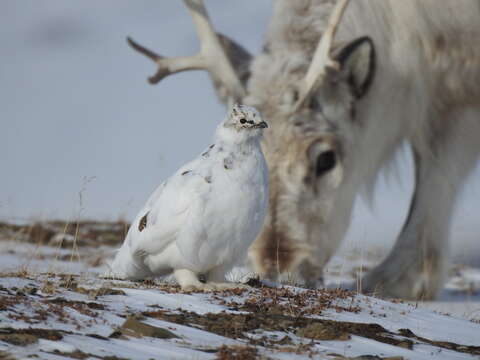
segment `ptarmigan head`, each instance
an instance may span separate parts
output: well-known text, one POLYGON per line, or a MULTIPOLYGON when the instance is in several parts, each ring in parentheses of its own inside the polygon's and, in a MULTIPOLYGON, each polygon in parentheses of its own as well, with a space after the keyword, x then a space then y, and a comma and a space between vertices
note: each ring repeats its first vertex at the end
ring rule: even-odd
POLYGON ((255 108, 244 105, 234 104, 224 121, 217 127, 215 138, 220 141, 223 141, 227 143, 239 143, 248 142, 251 140, 257 140, 261 139, 264 129, 268 127, 267 123, 262 118, 259 112, 255 108))
POLYGON ((267 123, 263 120, 259 112, 255 108, 244 105, 234 104, 224 123, 225 127, 234 129, 239 132, 250 132, 253 130, 260 130, 268 127, 267 123))

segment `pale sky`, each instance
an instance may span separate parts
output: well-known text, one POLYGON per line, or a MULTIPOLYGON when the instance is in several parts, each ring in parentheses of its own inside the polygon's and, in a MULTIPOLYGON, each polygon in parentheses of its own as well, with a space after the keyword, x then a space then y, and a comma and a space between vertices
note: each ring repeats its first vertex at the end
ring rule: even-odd
MULTIPOLYGON (((53 0, 1 0, 0 5, 0 165, 0 219, 10 221, 38 219, 82 217, 101 220, 132 219, 154 188, 185 162, 196 156, 209 144, 215 126, 223 118, 225 110, 215 97, 208 76, 202 72, 188 72, 169 77, 156 86, 149 85, 145 79, 155 71, 154 65, 130 49, 124 40, 127 35, 165 55, 188 55, 198 51, 198 43, 188 14, 180 1, 127 0, 77 1, 53 0)), ((350 243, 374 242, 380 244, 391 244, 405 216, 412 187, 410 159, 407 154, 400 163, 400 182, 394 179, 388 186, 382 181, 376 190, 375 216, 360 202, 356 205, 353 224, 348 237, 350 243)), ((207 6, 217 29, 234 38, 253 53, 259 52, 270 13, 270 0, 208 0, 207 6)), ((463 193, 454 220, 453 232, 456 242, 462 241, 462 251, 469 252, 470 246, 479 244, 480 172, 477 168, 463 193)))

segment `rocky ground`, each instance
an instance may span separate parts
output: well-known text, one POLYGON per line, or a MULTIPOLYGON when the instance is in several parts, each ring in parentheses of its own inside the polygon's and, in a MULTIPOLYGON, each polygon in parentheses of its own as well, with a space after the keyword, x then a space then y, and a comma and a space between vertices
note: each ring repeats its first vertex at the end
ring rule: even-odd
POLYGON ((332 285, 354 279, 355 275, 366 270, 380 259, 373 253, 359 255, 353 252, 334 259, 327 272, 327 280, 331 286, 330 290, 310 290, 250 280, 251 289, 212 293, 182 293, 175 284, 159 281, 132 282, 101 279, 98 275, 105 270, 107 260, 123 240, 129 224, 89 222, 75 223, 50 222, 24 225, 0 224, 0 359, 38 358, 43 359, 295 359, 311 358, 320 359, 465 359, 480 358, 480 270, 457 265, 452 268, 451 277, 442 296, 443 302, 427 303, 410 303, 399 301, 387 301, 339 289, 332 285), (450 304, 462 304, 458 309, 450 304))

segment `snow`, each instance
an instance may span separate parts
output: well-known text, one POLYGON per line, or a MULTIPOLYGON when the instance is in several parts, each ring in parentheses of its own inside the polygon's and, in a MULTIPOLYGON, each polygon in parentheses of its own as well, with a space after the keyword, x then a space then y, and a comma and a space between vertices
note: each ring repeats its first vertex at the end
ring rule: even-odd
POLYGON ((74 346, 68 343, 59 341, 52 341, 43 339, 39 339, 38 342, 38 347, 40 351, 47 352, 54 352, 56 351, 66 353, 71 353, 78 349, 74 346))
MULTIPOLYGON (((286 360, 314 358, 333 359, 335 353, 347 358, 365 355, 411 359, 473 359, 480 354, 480 268, 456 265, 452 267, 451 276, 438 301, 413 303, 387 300, 336 290, 337 284, 353 281, 360 264, 365 268, 373 266, 377 260, 373 254, 347 254, 333 260, 326 272, 326 280, 331 290, 325 293, 265 282, 264 287, 235 292, 201 293, 185 293, 170 282, 162 280, 143 283, 104 279, 99 277, 105 270, 105 262, 114 252, 115 244, 98 246, 95 237, 88 243, 88 229, 83 229, 86 237, 79 237, 81 245, 72 252, 72 243, 60 247, 54 242, 37 243, 32 240, 0 236, 0 349, 20 359, 35 355, 42 359, 62 360, 73 357, 102 358, 112 355, 122 359, 214 359, 222 351, 232 352, 249 349, 259 356, 286 360), (325 340, 307 338, 297 331, 306 327, 309 320, 345 326, 350 339, 325 340), (122 326, 131 315, 141 323, 172 335, 164 339, 145 333, 122 333, 122 326), (368 323, 383 327, 374 335, 367 333, 368 323), (10 331, 27 343, 7 342, 10 331), (41 334, 47 329, 53 330, 56 338, 41 334), (356 331, 346 322, 358 324, 360 330, 356 331), (39 329, 39 333, 27 334, 33 329, 39 329), (459 345, 478 347, 463 349, 459 345), (329 301, 320 302, 324 295, 329 301)), ((248 276, 247 269, 237 268, 230 275, 231 280, 245 280, 248 276)), ((96 224, 95 231, 109 231, 96 224)))
POLYGON ((463 319, 457 318, 452 316, 440 315, 411 303, 395 303, 361 295, 357 295, 356 301, 362 306, 362 310, 358 313, 338 313, 333 310, 327 310, 324 316, 337 321, 344 321, 365 323, 373 321, 391 331, 398 331, 399 329, 408 328, 417 335, 429 338, 434 338, 439 341, 445 341, 469 344, 476 344, 480 345, 480 326, 472 322, 467 322, 463 319))
MULTIPOLYGON (((0 350, 24 357, 37 353, 46 359, 66 359, 71 352, 78 351, 98 357, 113 356, 124 358, 147 359, 161 357, 171 359, 213 359, 217 350, 224 345, 247 346, 247 338, 231 339, 211 332, 199 325, 174 323, 148 316, 141 321, 146 324, 170 331, 179 338, 162 339, 145 336, 120 338, 108 337, 122 325, 127 315, 160 311, 170 314, 194 313, 203 316, 208 313, 221 314, 248 314, 230 309, 228 304, 234 301, 238 304, 243 304, 253 296, 259 296, 260 289, 252 289, 240 294, 177 293, 178 288, 157 284, 152 285, 134 284, 127 282, 112 282, 98 278, 96 274, 83 275, 84 279, 77 279, 80 287, 93 289, 103 287, 124 291, 124 295, 103 295, 92 300, 91 296, 62 288, 58 276, 38 274, 27 278, 0 277, 0 293, 3 299, 13 296, 14 288, 41 287, 48 280, 56 285, 54 293, 25 294, 26 301, 9 306, 6 311, 0 312, 1 327, 22 329, 29 328, 54 329, 63 331, 63 337, 59 342, 40 338, 37 343, 26 347, 16 346, 0 340, 0 350), (96 314, 84 314, 65 305, 65 316, 59 317, 52 315, 37 323, 31 323, 41 307, 47 309, 59 299, 68 301, 97 304, 90 309, 96 314), (14 319, 17 314, 23 314, 27 320, 14 319), (104 338, 95 338, 92 333, 104 338)), ((343 299, 336 299, 332 305, 360 307, 358 312, 338 311, 333 306, 312 318, 361 323, 376 323, 393 332, 407 328, 420 337, 436 341, 447 341, 459 344, 480 346, 480 325, 463 319, 439 314, 408 303, 391 302, 361 295, 354 295, 343 299)), ((412 350, 380 342, 363 336, 352 335, 349 341, 315 341, 308 351, 329 359, 328 354, 339 354, 349 357, 365 355, 377 355, 383 357, 401 356, 407 359, 472 359, 471 355, 415 340, 412 350)), ((260 339, 264 337, 277 340, 287 335, 295 346, 311 344, 311 340, 300 337, 290 328, 283 332, 258 329, 248 334, 249 339, 260 339)), ((281 346, 273 347, 256 345, 257 352, 273 358, 284 359, 308 358, 308 352, 293 353, 284 351, 281 346)), ((307 292, 303 289, 286 287, 292 294, 299 295, 307 292)), ((402 339, 402 335, 396 334, 393 338, 402 339)), ((280 301, 291 301, 281 297, 280 301)), ((266 304, 272 299, 264 299, 266 304)), ((309 304, 316 299, 310 298, 309 304)))
POLYGON ((151 306, 157 304, 162 304, 162 307, 171 310, 180 309, 188 311, 192 311, 200 314, 213 313, 217 313, 225 310, 225 308, 221 306, 210 304, 206 301, 207 295, 200 294, 196 296, 181 294, 172 294, 158 293, 154 291, 146 292, 142 290, 130 289, 123 290, 132 298, 124 304, 132 308, 140 309, 143 305, 151 306))

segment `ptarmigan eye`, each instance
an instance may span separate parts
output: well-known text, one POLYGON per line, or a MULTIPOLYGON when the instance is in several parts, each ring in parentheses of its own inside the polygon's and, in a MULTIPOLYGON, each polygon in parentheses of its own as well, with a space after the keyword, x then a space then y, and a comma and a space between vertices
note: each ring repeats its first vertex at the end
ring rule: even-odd
POLYGON ((241 124, 245 124, 247 120, 244 118, 242 118, 239 120, 241 124))

